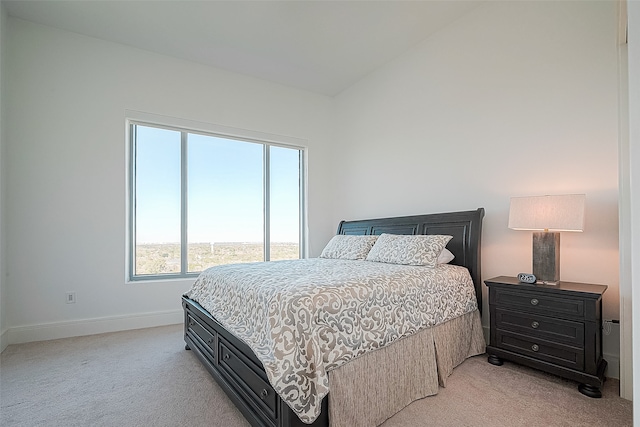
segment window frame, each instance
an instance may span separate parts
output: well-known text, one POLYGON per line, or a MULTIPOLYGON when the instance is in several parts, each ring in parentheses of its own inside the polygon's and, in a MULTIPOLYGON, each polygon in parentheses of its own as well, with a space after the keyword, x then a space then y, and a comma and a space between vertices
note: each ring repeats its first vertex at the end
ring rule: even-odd
POLYGON ((270 260, 270 146, 299 150, 299 258, 306 258, 308 253, 307 234, 307 152, 306 141, 301 139, 186 120, 137 112, 127 112, 125 119, 126 131, 127 192, 126 209, 127 213, 126 224, 127 237, 126 276, 126 283, 168 280, 188 279, 197 277, 201 272, 188 272, 188 237, 187 233, 188 207, 188 164, 187 151, 188 147, 187 134, 193 134, 215 137, 262 145, 263 155, 263 243, 264 261, 270 260), (136 190, 135 186, 136 168, 136 133, 134 128, 139 125, 181 132, 180 140, 181 166, 180 174, 181 202, 180 249, 181 267, 178 273, 147 274, 135 275, 136 251, 136 215, 135 208, 136 190))

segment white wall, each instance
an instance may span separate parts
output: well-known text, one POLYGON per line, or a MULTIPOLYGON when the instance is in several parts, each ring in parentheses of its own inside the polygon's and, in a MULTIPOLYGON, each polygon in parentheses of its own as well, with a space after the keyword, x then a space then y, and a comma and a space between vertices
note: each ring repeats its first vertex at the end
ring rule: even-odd
POLYGON ((625 0, 618 2, 619 10, 618 38, 619 68, 619 190, 619 208, 620 292, 620 396, 631 400, 633 393, 632 374, 633 370, 632 361, 632 323, 631 248, 632 220, 630 206, 631 191, 630 193, 629 124, 629 90, 627 28, 627 5, 625 0))
MULTIPOLYGON (((629 129, 629 173, 627 177, 629 190, 628 209, 625 213, 630 219, 630 232, 627 237, 630 261, 630 282, 625 290, 631 293, 632 305, 636 310, 636 314, 633 318, 632 334, 633 342, 632 351, 626 351, 627 356, 635 355, 632 372, 633 378, 633 393, 636 397, 640 395, 640 362, 637 355, 640 354, 640 316, 637 312, 640 306, 640 224, 638 220, 640 216, 640 2, 628 1, 628 43, 629 129)), ((636 398, 634 402, 634 425, 640 425, 640 399, 636 398)))
POLYGON ((618 130, 616 10, 615 2, 494 2, 480 7, 339 95, 336 100, 337 134, 341 147, 336 178, 341 185, 336 193, 334 219, 417 214, 431 212, 485 208, 482 258, 483 278, 531 271, 531 233, 507 229, 510 196, 574 193, 587 193, 586 232, 561 234, 561 280, 608 284, 604 299, 604 318, 619 319, 618 268, 618 130))
POLYGON ((4 166, 5 124, 4 118, 5 110, 5 105, 2 99, 5 89, 4 81, 5 75, 3 69, 5 65, 5 61, 3 60, 6 40, 7 15, 3 4, 0 1, 0 353, 4 350, 8 344, 7 324, 7 299, 5 295, 6 282, 5 277, 5 240, 4 223, 5 217, 4 213, 5 203, 4 204, 5 191, 4 186, 6 181, 4 177, 5 170, 4 166))
POLYGON ((327 144, 330 140, 331 99, 259 80, 31 23, 10 17, 7 59, 9 84, 3 101, 10 105, 7 120, 7 168, 8 190, 6 195, 8 284, 4 297, 10 301, 8 316, 11 343, 176 322, 181 322, 180 296, 194 280, 125 284, 125 170, 125 110, 133 110, 254 131, 306 139, 308 148, 310 253, 318 255, 338 224, 323 214, 331 205, 331 187, 326 178, 332 154, 327 144), (77 304, 65 304, 65 292, 76 292, 77 304))

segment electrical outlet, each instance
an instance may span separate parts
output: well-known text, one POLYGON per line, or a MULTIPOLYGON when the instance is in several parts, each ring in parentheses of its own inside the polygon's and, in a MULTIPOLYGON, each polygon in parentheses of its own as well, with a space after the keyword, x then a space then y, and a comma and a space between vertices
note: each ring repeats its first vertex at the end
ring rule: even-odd
POLYGON ((75 304, 76 302, 76 293, 74 292, 70 292, 66 293, 66 303, 69 304, 75 304))

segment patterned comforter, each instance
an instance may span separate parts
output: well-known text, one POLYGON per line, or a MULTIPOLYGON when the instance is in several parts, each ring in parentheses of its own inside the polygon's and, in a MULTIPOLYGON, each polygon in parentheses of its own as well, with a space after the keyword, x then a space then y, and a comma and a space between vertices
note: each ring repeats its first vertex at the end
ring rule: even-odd
POLYGON ((349 260, 315 258, 311 259, 217 266, 203 272, 186 295, 208 310, 225 328, 248 344, 262 363, 272 386, 304 423, 311 423, 319 414, 323 397, 329 392, 327 372, 369 351, 383 347, 403 337, 470 312, 477 308, 474 286, 467 269, 451 265, 440 265, 434 268, 349 260))

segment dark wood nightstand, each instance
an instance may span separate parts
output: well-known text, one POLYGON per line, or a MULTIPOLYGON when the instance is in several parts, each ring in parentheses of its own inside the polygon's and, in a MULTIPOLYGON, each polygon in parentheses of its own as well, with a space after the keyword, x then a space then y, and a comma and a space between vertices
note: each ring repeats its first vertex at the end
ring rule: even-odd
POLYGON ((502 365, 502 359, 509 360, 579 382, 578 390, 588 397, 601 398, 600 388, 604 381, 604 373, 607 363, 602 357, 602 296, 608 286, 560 281, 557 285, 529 284, 520 283, 516 277, 501 276, 485 281, 489 291, 490 327, 490 344, 487 348, 488 362, 497 365, 502 365))

